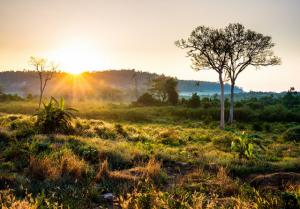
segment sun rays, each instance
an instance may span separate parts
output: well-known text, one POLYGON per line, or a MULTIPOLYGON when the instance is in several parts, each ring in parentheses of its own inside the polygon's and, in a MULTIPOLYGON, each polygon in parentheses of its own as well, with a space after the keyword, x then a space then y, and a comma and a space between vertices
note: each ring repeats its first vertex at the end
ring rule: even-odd
POLYGON ((63 73, 63 78, 59 79, 59 82, 50 90, 52 94, 57 95, 55 94, 59 94, 67 98, 71 100, 69 101, 77 101, 84 100, 90 96, 96 91, 93 87, 93 85, 94 81, 88 76, 83 73, 79 74, 77 74, 63 73))

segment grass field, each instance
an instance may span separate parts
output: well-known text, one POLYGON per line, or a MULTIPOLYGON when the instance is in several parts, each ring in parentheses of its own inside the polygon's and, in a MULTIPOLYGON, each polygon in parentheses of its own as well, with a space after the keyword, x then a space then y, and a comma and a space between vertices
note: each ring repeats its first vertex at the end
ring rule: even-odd
POLYGON ((35 103, 27 102, 1 103, 0 132, 0 201, 2 207, 21 208, 104 208, 114 206, 124 208, 299 208, 300 186, 300 148, 299 140, 286 140, 285 131, 300 124, 296 123, 273 123, 265 122, 259 125, 245 122, 239 122, 229 126, 224 130, 218 129, 218 122, 214 120, 201 120, 196 117, 191 119, 181 116, 179 112, 184 112, 187 108, 179 107, 132 107, 127 105, 97 104, 92 102, 72 105, 78 110, 77 119, 72 121, 73 130, 72 134, 42 134, 36 131, 35 103), (232 142, 239 142, 245 135, 250 140, 254 139, 257 144, 253 142, 253 154, 249 157, 239 157, 239 152, 232 149, 232 142))

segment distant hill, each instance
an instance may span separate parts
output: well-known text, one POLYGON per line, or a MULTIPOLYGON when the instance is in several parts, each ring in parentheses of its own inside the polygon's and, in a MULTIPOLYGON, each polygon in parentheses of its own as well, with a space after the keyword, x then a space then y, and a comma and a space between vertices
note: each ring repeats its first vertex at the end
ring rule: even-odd
MULTIPOLYGON (((179 91, 182 96, 190 96, 192 93, 197 92, 200 96, 203 95, 208 95, 219 94, 220 90, 220 88, 219 83, 215 82, 202 81, 190 80, 179 80, 178 87, 179 91)), ((225 90, 224 88, 225 94, 229 94, 230 92, 230 86, 229 84, 225 84, 225 90)), ((235 87, 235 93, 241 93, 243 92, 242 88, 238 87, 235 87)))
MULTIPOLYGON (((139 94, 146 92, 149 87, 151 80, 159 75, 152 73, 130 70, 106 70, 108 71, 87 72, 78 77, 70 75, 66 73, 55 73, 52 80, 49 83, 46 94, 56 96, 74 97, 74 95, 79 98, 84 97, 89 97, 105 99, 112 97, 122 98, 128 100, 133 100, 136 96, 136 88, 139 94)), ((29 94, 37 95, 38 93, 39 81, 37 73, 32 71, 7 71, 5 72, 0 72, 0 86, 5 93, 15 93, 22 96, 25 96, 29 94)), ((178 90, 181 96, 188 96, 195 92, 201 95, 210 95, 219 93, 219 84, 215 82, 211 82, 190 80, 178 80, 178 90)), ((229 93, 230 87, 227 83, 225 86, 225 93, 229 93)), ((241 88, 238 87, 234 90, 238 93, 243 92, 241 88)))

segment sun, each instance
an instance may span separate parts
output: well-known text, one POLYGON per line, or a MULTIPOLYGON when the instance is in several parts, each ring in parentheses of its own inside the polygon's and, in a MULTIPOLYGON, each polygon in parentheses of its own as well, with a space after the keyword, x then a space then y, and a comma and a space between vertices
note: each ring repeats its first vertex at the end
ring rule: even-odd
POLYGON ((89 44, 85 42, 81 41, 74 41, 67 44, 65 44, 61 47, 57 49, 52 52, 49 59, 54 60, 54 62, 58 63, 61 70, 69 73, 74 75, 78 75, 86 71, 95 70, 100 68, 101 66, 100 59, 101 55, 89 44))

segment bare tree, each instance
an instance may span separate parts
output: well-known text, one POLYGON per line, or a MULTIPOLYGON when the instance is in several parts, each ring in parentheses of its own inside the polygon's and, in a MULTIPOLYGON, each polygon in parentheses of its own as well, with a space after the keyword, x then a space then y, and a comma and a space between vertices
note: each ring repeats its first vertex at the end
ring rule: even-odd
POLYGON ((249 66, 253 66, 257 68, 264 66, 276 65, 280 64, 280 59, 274 55, 272 49, 274 45, 270 36, 264 36, 264 35, 250 30, 246 30, 244 26, 238 23, 236 24, 230 24, 225 28, 225 32, 228 45, 230 50, 227 54, 228 58, 228 62, 226 68, 227 73, 231 84, 230 103, 230 107, 229 122, 232 123, 234 118, 234 91, 235 85, 238 75, 242 72, 249 66))
POLYGON ((38 57, 32 57, 34 56, 30 57, 29 64, 37 71, 39 78, 40 83, 39 88, 40 92, 39 99, 39 110, 41 105, 45 89, 48 82, 48 81, 52 79, 54 73, 57 70, 58 66, 53 63, 48 63, 47 59, 38 57))
POLYGON ((224 129, 225 125, 224 114, 225 109, 224 102, 224 85, 226 74, 225 67, 228 61, 228 46, 226 40, 225 31, 221 29, 215 29, 203 26, 200 26, 193 30, 189 38, 186 40, 181 39, 181 40, 174 42, 177 46, 183 49, 188 49, 187 56, 191 57, 192 63, 192 67, 196 70, 211 69, 217 72, 219 80, 220 86, 220 103, 221 108, 220 115, 220 128, 224 129))

